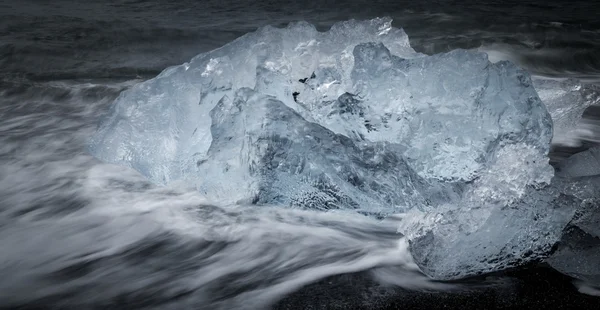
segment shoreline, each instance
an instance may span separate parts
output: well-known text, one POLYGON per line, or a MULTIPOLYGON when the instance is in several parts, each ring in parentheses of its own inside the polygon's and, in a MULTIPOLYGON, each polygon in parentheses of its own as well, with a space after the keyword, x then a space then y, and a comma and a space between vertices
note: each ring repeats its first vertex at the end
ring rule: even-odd
POLYGON ((413 291, 381 285, 374 281, 366 272, 334 276, 306 286, 282 299, 274 305, 273 310, 318 309, 376 309, 380 310, 403 309, 541 309, 600 309, 600 298, 578 292, 572 278, 541 264, 532 264, 519 268, 454 282, 458 284, 465 284, 465 288, 457 291, 413 291))

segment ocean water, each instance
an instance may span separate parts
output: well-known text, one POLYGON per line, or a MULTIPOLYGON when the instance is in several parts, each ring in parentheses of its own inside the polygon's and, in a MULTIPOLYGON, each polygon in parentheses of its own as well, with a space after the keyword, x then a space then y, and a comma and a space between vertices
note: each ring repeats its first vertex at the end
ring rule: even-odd
MULTIPOLYGON (((430 55, 459 48, 487 51, 491 58, 512 60, 536 76, 560 79, 576 78, 590 84, 600 84, 600 20, 596 16, 599 7, 592 1, 389 1, 291 1, 93 0, 85 1, 0 0, 0 308, 37 308, 260 309, 271 307, 283 309, 416 308, 437 305, 508 308, 553 301, 569 305, 600 306, 596 290, 578 287, 589 295, 580 294, 569 278, 548 270, 510 273, 451 283, 433 282, 418 271, 393 218, 380 221, 357 215, 280 209, 276 207, 218 206, 209 204, 198 193, 183 186, 156 187, 134 171, 102 163, 86 152, 86 143, 115 98, 122 91, 200 53, 211 50, 263 25, 283 26, 292 21, 306 20, 324 30, 339 20, 392 16, 395 26, 404 28, 416 50, 430 55), (493 296, 494 304, 483 304, 484 296, 493 296), (539 277, 533 281, 522 278, 539 277)), ((575 149, 555 148, 559 159, 596 142, 592 139, 575 149)), ((597 117, 597 107, 583 113, 590 119, 597 117)))

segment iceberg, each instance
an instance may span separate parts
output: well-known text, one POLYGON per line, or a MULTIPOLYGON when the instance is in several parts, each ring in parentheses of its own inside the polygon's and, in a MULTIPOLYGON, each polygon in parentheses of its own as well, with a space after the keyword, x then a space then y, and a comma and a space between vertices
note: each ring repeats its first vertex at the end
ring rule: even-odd
POLYGON ((572 205, 579 203, 578 197, 564 194, 550 183, 554 173, 547 156, 552 135, 552 119, 526 72, 509 62, 490 63, 486 54, 461 50, 430 56, 414 52, 403 29, 393 27, 390 18, 377 18, 372 20, 340 22, 324 33, 305 22, 293 23, 284 28, 264 27, 211 52, 200 54, 187 63, 168 68, 155 78, 136 85, 119 96, 91 141, 90 152, 101 160, 135 169, 157 184, 181 182, 194 187, 208 199, 220 204, 234 203, 359 213, 375 217, 396 216, 403 219, 398 233, 408 237, 415 261, 427 275, 437 279, 453 279, 508 268, 546 255, 573 214, 572 205))

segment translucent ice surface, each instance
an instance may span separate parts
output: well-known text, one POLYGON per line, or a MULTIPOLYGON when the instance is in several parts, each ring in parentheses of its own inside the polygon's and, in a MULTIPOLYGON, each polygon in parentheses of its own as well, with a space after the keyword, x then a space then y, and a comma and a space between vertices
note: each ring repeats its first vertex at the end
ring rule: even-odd
POLYGON ((328 32, 319 32, 309 23, 294 23, 285 28, 264 27, 211 52, 198 55, 188 63, 167 69, 158 76, 123 92, 91 141, 90 151, 100 159, 135 169, 156 183, 182 182, 195 188, 214 203, 246 203, 318 210, 341 210, 380 217, 394 214, 403 219, 399 232, 408 237, 417 263, 428 275, 440 279, 452 279, 506 268, 544 255, 560 236, 560 232, 572 215, 571 209, 562 206, 576 198, 563 195, 549 184, 554 174, 547 157, 552 131, 552 119, 537 94, 527 73, 508 62, 490 63, 486 54, 459 50, 431 56, 416 53, 411 47, 403 30, 392 27, 390 18, 379 18, 368 21, 349 21, 336 24, 328 32))

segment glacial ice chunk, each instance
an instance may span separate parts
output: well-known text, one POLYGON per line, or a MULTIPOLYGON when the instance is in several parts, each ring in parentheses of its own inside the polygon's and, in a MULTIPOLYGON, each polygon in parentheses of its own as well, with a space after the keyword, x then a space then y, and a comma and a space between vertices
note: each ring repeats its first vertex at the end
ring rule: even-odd
POLYGON ((572 178, 591 177, 600 177, 600 147, 595 147, 573 155, 560 163, 557 168, 559 177, 560 176, 572 178))
POLYGON ((565 179, 563 187, 563 192, 570 194, 582 200, 579 204, 575 214, 567 226, 555 252, 547 261, 554 268, 561 272, 584 281, 592 285, 600 287, 600 238, 600 146, 573 155, 559 164, 556 177, 565 179))
POLYGON ((590 286, 600 287, 600 267, 597 265, 600 260, 600 238, 587 233, 576 226, 570 226, 565 232, 558 245, 558 249, 547 261, 551 266, 560 272, 570 276, 584 281, 590 286))
POLYGON ((379 18, 368 21, 349 21, 336 24, 328 32, 319 32, 307 22, 294 23, 285 28, 264 27, 211 52, 198 55, 188 63, 167 69, 158 76, 123 92, 91 141, 90 152, 102 160, 134 168, 156 183, 185 182, 216 203, 242 203, 322 210, 350 210, 373 216, 397 215, 405 218, 399 232, 409 237, 416 262, 428 275, 440 279, 452 279, 502 269, 543 255, 559 237, 550 231, 560 231, 570 218, 569 209, 559 207, 569 199, 548 186, 554 174, 547 157, 552 131, 551 118, 538 96, 527 73, 508 62, 490 63, 486 54, 459 50, 431 56, 416 53, 410 46, 405 32, 391 26, 391 18, 379 18))
MULTIPOLYGON (((547 261, 552 267, 561 272, 568 275, 584 281, 593 286, 600 287, 600 267, 598 263, 600 260, 600 228, 598 224, 600 221, 600 198, 586 199, 579 207, 576 214, 565 230, 563 235, 560 240, 557 249, 547 261)), ((593 186, 596 192, 600 191, 600 176, 597 176, 593 186)))
POLYGON ((573 79, 563 80, 558 80, 539 78, 535 78, 533 81, 534 86, 540 98, 544 103, 552 117, 554 128, 553 144, 569 146, 577 146, 581 143, 580 139, 588 137, 588 130, 586 124, 582 120, 582 113, 590 106, 600 104, 600 88, 592 84, 585 84, 579 81, 573 79))

